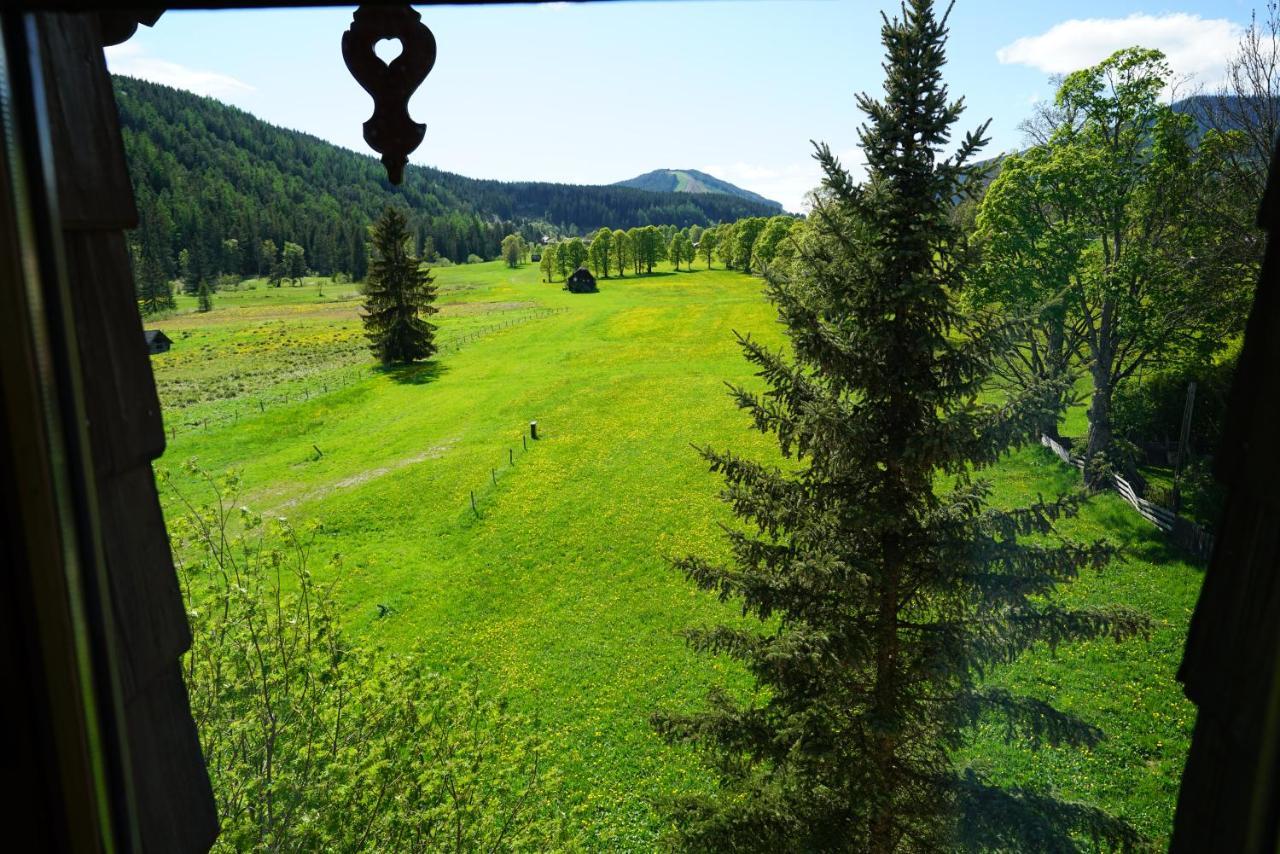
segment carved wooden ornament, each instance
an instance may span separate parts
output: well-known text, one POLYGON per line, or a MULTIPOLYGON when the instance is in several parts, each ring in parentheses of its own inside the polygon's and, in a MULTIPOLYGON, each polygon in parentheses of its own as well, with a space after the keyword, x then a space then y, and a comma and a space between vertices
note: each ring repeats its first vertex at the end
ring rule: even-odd
POLYGON ((421 22, 419 13, 406 5, 402 7, 361 6, 354 14, 351 26, 342 36, 342 50, 344 61, 355 79, 374 99, 374 114, 363 124, 364 138, 371 148, 380 153, 390 181, 400 185, 409 154, 421 145, 427 125, 413 121, 408 111, 408 101, 432 69, 436 58, 436 40, 428 27, 421 22), (403 51, 388 64, 376 55, 373 47, 382 39, 399 39, 403 51))

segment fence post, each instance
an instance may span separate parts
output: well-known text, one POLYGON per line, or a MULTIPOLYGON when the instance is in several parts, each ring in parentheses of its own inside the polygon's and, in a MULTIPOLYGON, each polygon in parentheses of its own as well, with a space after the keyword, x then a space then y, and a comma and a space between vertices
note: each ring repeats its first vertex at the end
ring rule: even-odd
POLYGON ((529 437, 534 440, 538 440, 538 428, 537 421, 535 420, 530 422, 529 427, 529 437))
POLYGON ((496 469, 491 469, 491 478, 494 486, 496 486, 496 469))
POLYGON ((514 462, 513 449, 509 449, 509 465, 514 467, 514 462))
POLYGON ((476 518, 480 518, 476 504, 475 497, 473 489, 470 494, 471 507, 476 518))
POLYGON ((522 440, 523 450, 527 452, 527 437, 525 437, 522 433, 522 440))

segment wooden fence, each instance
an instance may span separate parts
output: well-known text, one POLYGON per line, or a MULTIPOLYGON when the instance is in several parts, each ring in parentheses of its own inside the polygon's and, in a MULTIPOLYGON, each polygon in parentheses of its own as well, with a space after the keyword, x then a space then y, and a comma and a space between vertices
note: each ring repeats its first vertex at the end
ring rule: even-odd
MULTIPOLYGON (((1213 553, 1214 539, 1212 534, 1199 525, 1178 515, 1171 510, 1147 500, 1138 494, 1129 482, 1121 476, 1112 474, 1110 478, 1110 485, 1144 518, 1166 533, 1174 543, 1198 559, 1207 562, 1213 553)), ((1084 466, 1083 460, 1073 455, 1059 443, 1047 436, 1041 436, 1041 443, 1062 460, 1080 469, 1084 466)))
MULTIPOLYGON (((223 401, 230 409, 203 415, 190 415, 180 412, 166 413, 165 429, 171 440, 176 438, 178 434, 238 423, 242 416, 247 417, 279 405, 307 401, 311 398, 375 377, 373 365, 365 364, 348 370, 327 373, 320 379, 300 384, 288 391, 271 394, 252 394, 223 401)), ((465 345, 518 325, 569 311, 567 307, 539 308, 516 310, 517 316, 505 319, 500 322, 473 328, 459 334, 437 341, 437 354, 458 353, 465 345)))

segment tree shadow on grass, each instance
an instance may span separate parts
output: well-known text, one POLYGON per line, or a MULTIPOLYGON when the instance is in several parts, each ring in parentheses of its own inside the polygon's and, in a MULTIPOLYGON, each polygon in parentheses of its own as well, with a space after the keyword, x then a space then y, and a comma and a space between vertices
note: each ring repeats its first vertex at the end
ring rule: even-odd
POLYGON ((435 381, 449 369, 437 359, 432 360, 405 365, 397 365, 375 368, 377 372, 390 378, 397 383, 409 385, 425 385, 435 381))

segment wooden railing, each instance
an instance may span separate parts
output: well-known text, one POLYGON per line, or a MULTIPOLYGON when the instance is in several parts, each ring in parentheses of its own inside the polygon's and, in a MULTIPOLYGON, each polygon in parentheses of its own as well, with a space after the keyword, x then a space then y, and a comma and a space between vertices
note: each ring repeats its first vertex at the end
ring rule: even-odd
MULTIPOLYGON (((1147 500, 1138 494, 1129 482, 1121 476, 1113 474, 1109 476, 1109 485, 1144 518, 1169 535, 1176 544, 1200 560, 1208 561, 1213 553, 1214 535, 1199 525, 1178 515, 1174 511, 1147 500)), ((1073 455, 1059 443, 1047 436, 1041 436, 1041 443, 1063 461, 1083 470, 1084 460, 1073 455)))

